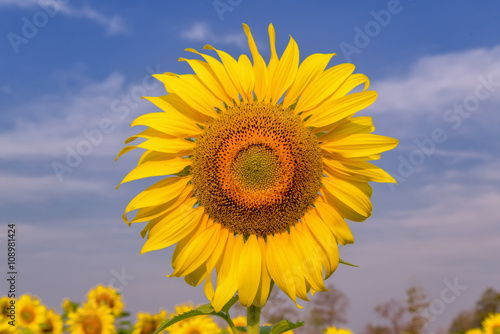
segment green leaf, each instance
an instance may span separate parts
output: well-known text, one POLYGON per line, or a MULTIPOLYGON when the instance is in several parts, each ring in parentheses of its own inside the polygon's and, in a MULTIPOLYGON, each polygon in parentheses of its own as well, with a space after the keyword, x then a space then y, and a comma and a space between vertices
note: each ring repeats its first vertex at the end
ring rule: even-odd
POLYGON ((223 319, 230 324, 231 321, 228 315, 229 309, 239 300, 237 295, 232 298, 223 307, 221 312, 216 312, 211 304, 205 304, 198 307, 193 310, 177 315, 172 318, 167 320, 160 325, 155 332, 155 334, 162 332, 166 328, 176 323, 181 321, 195 316, 204 315, 208 315, 217 316, 223 319))
POLYGON ((243 332, 245 333, 247 332, 247 328, 243 326, 236 326, 236 328, 237 328, 239 332, 243 332))
POLYGON ((119 316, 118 318, 130 316, 130 313, 128 312, 122 312, 119 316))
POLYGON ((344 261, 341 259, 339 259, 339 263, 342 264, 354 267, 360 267, 357 265, 355 265, 348 262, 344 261))
POLYGON ((302 322, 298 321, 297 323, 293 323, 287 320, 282 320, 273 326, 270 332, 270 334, 280 334, 293 329, 300 327, 304 325, 304 322, 302 322))
POLYGON ((159 333, 166 329, 168 327, 176 323, 189 318, 192 317, 206 314, 198 310, 192 310, 187 312, 177 315, 172 318, 168 320, 167 320, 160 325, 155 332, 155 334, 159 333))
POLYGON ((213 307, 210 303, 199 306, 194 310, 198 310, 205 314, 208 314, 214 312, 214 308, 213 307))

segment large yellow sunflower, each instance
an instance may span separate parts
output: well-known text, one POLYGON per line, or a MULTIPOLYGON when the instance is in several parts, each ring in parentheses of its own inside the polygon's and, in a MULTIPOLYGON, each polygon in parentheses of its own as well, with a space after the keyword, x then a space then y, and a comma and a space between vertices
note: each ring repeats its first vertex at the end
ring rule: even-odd
POLYGON ((105 287, 102 285, 98 285, 97 287, 89 291, 88 295, 88 299, 89 303, 95 303, 96 305, 109 307, 112 311, 113 315, 117 317, 121 315, 124 305, 122 301, 121 296, 115 288, 111 287, 105 287))
POLYGON ((46 312, 46 320, 40 325, 41 331, 40 330, 41 333, 54 334, 62 334, 63 332, 63 324, 62 317, 53 310, 51 309, 46 312))
POLYGON ((340 64, 324 70, 334 54, 312 54, 299 65, 299 48, 292 38, 280 59, 276 53, 274 28, 270 24, 271 58, 267 65, 260 55, 248 26, 244 25, 254 64, 243 54, 236 60, 226 53, 209 46, 205 48, 216 52, 220 60, 192 49, 186 50, 201 56, 204 60, 180 58, 191 66, 195 74, 181 75, 167 73, 155 75, 166 87, 168 95, 146 98, 163 110, 139 116, 132 124, 146 126, 144 131, 128 139, 127 144, 140 137, 146 140, 135 146, 126 146, 118 156, 138 147, 146 150, 135 167, 120 183, 155 176, 166 177, 137 195, 125 209, 124 220, 129 223, 149 221, 141 234, 147 237, 142 253, 176 245, 172 260, 173 276, 184 276, 187 283, 196 286, 205 280, 205 293, 217 312, 238 291, 241 305, 261 307, 266 303, 272 280, 295 302, 297 297, 308 301, 308 292, 325 291, 324 280, 335 271, 339 263, 338 244, 345 245, 354 241, 346 220, 363 221, 370 216, 372 208, 370 198, 372 191, 368 181, 395 182, 390 175, 367 161, 379 159, 380 153, 395 148, 397 139, 371 134, 374 128, 370 117, 353 117, 356 112, 370 105, 376 98, 376 92, 367 90, 370 81, 364 74, 353 74, 354 64, 340 64), (129 222, 126 214, 137 209, 137 215, 129 222), (211 274, 215 269, 217 279, 213 283, 211 274), (360 92, 351 92, 362 84, 360 92))
POLYGON ((45 322, 46 318, 46 307, 42 305, 39 299, 35 296, 31 296, 26 294, 27 295, 22 295, 16 304, 16 324, 18 327, 28 329, 34 332, 38 332, 41 325, 45 322))
POLYGON ((69 319, 67 323, 69 327, 69 332, 73 334, 112 334, 116 332, 114 325, 114 317, 110 308, 104 305, 99 306, 94 303, 85 304, 74 312, 69 314, 69 319))
POLYGON ((146 313, 139 312, 137 315, 138 320, 134 327, 132 334, 153 334, 162 322, 166 321, 167 313, 165 310, 161 310, 159 314, 153 315, 146 313))
MULTIPOLYGON (((176 334, 219 334, 221 330, 213 320, 211 317, 204 315, 200 315, 183 320, 170 326, 166 328, 167 333, 176 334)), ((182 305, 178 305, 175 307, 176 313, 171 315, 173 316, 185 313, 193 309, 194 308, 192 304, 188 305, 184 304, 182 305)))
POLYGON ((485 334, 500 334, 500 313, 493 313, 484 319, 482 323, 483 330, 485 334))

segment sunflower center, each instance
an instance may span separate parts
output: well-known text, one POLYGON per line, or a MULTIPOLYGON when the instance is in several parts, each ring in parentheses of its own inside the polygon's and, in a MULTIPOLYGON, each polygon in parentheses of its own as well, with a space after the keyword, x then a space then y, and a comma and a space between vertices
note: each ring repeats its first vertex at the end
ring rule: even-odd
POLYGON ((100 319, 96 316, 91 316, 84 320, 82 325, 84 333, 87 334, 97 334, 101 333, 102 327, 102 325, 100 319))
POLYGON ((157 327, 155 323, 153 322, 146 322, 142 330, 141 334, 153 334, 155 331, 157 327))
POLYGON ((206 126, 201 136, 196 140, 191 171, 197 199, 213 219, 232 231, 237 233, 254 234, 261 236, 282 232, 299 220, 314 201, 320 187, 323 173, 322 156, 315 136, 303 126, 301 119, 290 110, 277 105, 260 103, 242 103, 241 105, 229 108, 206 126))
POLYGON ((21 312, 21 316, 26 323, 30 323, 34 321, 35 315, 34 310, 24 308, 21 312))
POLYGON ((233 165, 233 178, 240 187, 242 189, 246 191, 259 191, 268 189, 274 186, 279 177, 280 171, 280 163, 278 158, 269 147, 261 145, 255 145, 240 151, 234 160, 233 165))
POLYGON ((107 294, 99 294, 96 299, 98 304, 101 305, 105 305, 109 307, 109 308, 113 308, 114 304, 114 299, 107 294))

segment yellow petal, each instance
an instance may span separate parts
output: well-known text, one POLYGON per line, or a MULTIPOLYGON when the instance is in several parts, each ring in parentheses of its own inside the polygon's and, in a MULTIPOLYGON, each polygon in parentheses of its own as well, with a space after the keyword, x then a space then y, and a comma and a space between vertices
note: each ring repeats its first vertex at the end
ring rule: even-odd
POLYGON ((125 147, 121 149, 117 156, 116 155, 115 161, 124 154, 129 152, 138 147, 136 146, 125 146, 125 147))
POLYGON ((186 187, 187 183, 192 177, 169 177, 160 181, 149 187, 140 193, 130 201, 125 210, 125 215, 130 212, 139 208, 155 206, 169 202, 179 196, 186 187))
MULTIPOLYGON (((207 276, 208 274, 206 266, 202 265, 195 270, 185 276, 184 279, 186 283, 194 287, 198 286, 207 276)), ((167 277, 171 277, 171 275, 167 275, 167 277)))
POLYGON ((263 237, 258 239, 261 255, 262 253, 261 260, 261 276, 259 288, 256 295, 253 305, 260 307, 264 307, 268 299, 270 291, 271 283, 271 278, 267 268, 266 262, 266 258, 267 246, 263 237))
POLYGON ((170 276, 180 277, 189 274, 206 262, 213 252, 219 240, 221 224, 212 224, 212 225, 199 234, 199 235, 186 244, 172 262, 172 264, 174 271, 170 276))
POLYGON ((337 240, 328 227, 324 223, 322 220, 317 217, 316 213, 312 213, 308 210, 302 219, 304 224, 298 224, 297 228, 302 230, 305 233, 309 233, 319 246, 318 250, 319 258, 322 263, 325 270, 325 279, 331 276, 338 266, 339 262, 339 254, 337 240))
POLYGON ((311 117, 305 121, 305 126, 321 127, 330 125, 354 114, 372 104, 377 99, 377 93, 373 91, 369 91, 365 92, 355 93, 334 100, 330 100, 326 103, 321 104, 318 108, 311 113, 311 117))
POLYGON ((338 161, 331 159, 325 159, 323 160, 325 168, 331 173, 336 173, 343 176, 345 178, 349 178, 361 182, 366 182, 371 181, 385 183, 396 183, 393 177, 385 171, 379 167, 372 164, 368 162, 344 162, 338 161))
POLYGON ((323 183, 325 187, 325 194, 328 201, 337 208, 343 217, 353 221, 364 221, 371 215, 372 207, 370 199, 371 191, 367 192, 368 190, 361 186, 361 183, 352 182, 348 182, 340 178, 335 178, 330 175, 327 177, 323 178, 323 183))
POLYGON ((356 87, 362 84, 364 84, 363 91, 366 91, 369 87, 370 83, 368 78, 366 75, 359 73, 355 73, 357 74, 353 74, 347 78, 343 84, 335 91, 331 98, 336 99, 346 95, 356 87))
POLYGON ((343 245, 354 243, 354 238, 351 231, 349 227, 342 216, 330 205, 318 199, 315 203, 316 210, 323 221, 329 228, 334 234, 337 238, 338 242, 343 245))
POLYGON ((195 143, 181 138, 168 139, 162 138, 151 138, 137 145, 136 147, 143 148, 148 150, 152 150, 160 152, 172 154, 186 152, 193 149, 195 147, 195 143))
POLYGON ((253 90, 255 82, 255 75, 253 70, 252 65, 249 59, 246 55, 241 55, 238 60, 239 76, 240 86, 242 90, 242 95, 246 101, 253 101, 253 90))
POLYGON ((229 236, 224 257, 221 262, 217 275, 217 285, 213 299, 212 304, 216 312, 220 311, 225 304, 233 297, 237 290, 238 286, 238 273, 237 269, 243 246, 243 237, 241 234, 233 238, 229 236))
POLYGON ((256 235, 250 235, 248 239, 243 246, 240 259, 238 266, 238 292, 241 305, 245 307, 250 307, 255 299, 260 283, 262 263, 261 258, 262 255, 256 235))
POLYGON ((368 134, 374 131, 376 129, 373 125, 372 118, 367 116, 362 116, 344 120, 336 124, 322 128, 329 132, 319 137, 319 140, 322 142, 333 141, 347 136, 353 134, 368 134))
POLYGON ((353 64, 343 64, 337 65, 328 69, 320 75, 305 88, 300 97, 295 109, 295 112, 308 111, 314 108, 334 93, 337 88, 351 75, 355 68, 353 64))
POLYGON ((289 90, 287 92, 284 98, 283 105, 284 108, 287 108, 297 100, 307 85, 313 80, 322 72, 323 72, 330 60, 334 54, 314 54, 307 57, 301 64, 299 68, 295 79, 289 90))
POLYGON ((282 291, 296 303, 296 291, 294 274, 289 264, 288 255, 285 250, 285 243, 281 234, 276 234, 273 236, 268 236, 267 239, 266 263, 271 277, 282 291))
POLYGON ((295 228, 290 228, 290 240, 293 248, 298 256, 298 264, 311 287, 317 291, 327 291, 322 277, 323 271, 321 261, 320 263, 317 251, 312 240, 308 235, 303 233, 302 231, 295 228))
POLYGON ((175 158, 170 160, 159 160, 147 161, 136 167, 123 179, 117 187, 118 188, 121 184, 135 180, 148 177, 170 175, 176 174, 192 163, 191 160, 179 158, 175 158))
POLYGON ((209 271, 207 275, 204 287, 204 291, 207 297, 207 299, 211 301, 212 303, 214 296, 214 291, 212 282, 211 277, 212 271, 209 271))
POLYGON ((165 133, 152 128, 146 128, 146 129, 139 133, 126 139, 124 143, 126 145, 135 140, 139 138, 143 138, 147 139, 159 137, 160 138, 172 139, 177 137, 171 135, 165 134, 165 133))
POLYGON ((167 95, 156 97, 151 97, 147 96, 143 97, 154 104, 168 114, 181 115, 188 119, 188 121, 198 123, 203 123, 211 119, 210 117, 194 109, 187 104, 177 95, 173 93, 170 93, 167 95))
POLYGON ((278 63, 271 79, 270 89, 271 91, 271 98, 273 103, 277 103, 281 97, 290 86, 293 82, 296 76, 298 70, 299 58, 299 51, 298 47, 296 43, 292 37, 290 37, 290 41, 281 58, 278 63))
POLYGON ((224 109, 223 102, 214 95, 200 80, 196 75, 188 75, 174 76, 157 74, 153 76, 161 81, 165 86, 168 92, 176 94, 188 105, 199 112, 212 117, 216 117, 217 115, 215 108, 224 109))
POLYGON ((371 134, 354 134, 338 139, 338 140, 326 142, 321 144, 321 147, 329 152, 348 158, 352 158, 371 155, 387 151, 397 146, 398 142, 396 139, 389 137, 371 134))
POLYGON ((186 51, 192 52, 197 54, 203 57, 207 62, 217 77, 225 91, 231 98, 235 102, 239 102, 239 94, 238 90, 233 83, 223 64, 213 57, 200 53, 194 49, 186 49, 186 51))
MULTIPOLYGON (((232 57, 224 51, 218 50, 213 47, 209 45, 207 45, 203 48, 216 51, 223 64, 226 71, 231 81, 235 87, 241 94, 242 88, 240 84, 239 73, 239 69, 238 62, 232 57)), ((235 102, 239 103, 239 97, 235 102)))
POLYGON ((248 25, 242 24, 248 40, 249 47, 251 51, 253 59, 253 68, 255 76, 255 85, 254 89, 257 100, 262 101, 264 98, 268 89, 268 74, 265 61, 262 57, 259 52, 248 25))
POLYGON ((179 207, 179 209, 172 212, 163 219, 149 231, 148 238, 141 251, 141 254, 151 251, 171 246, 188 234, 200 223, 203 213, 203 208, 192 208, 197 199, 192 199, 187 201, 184 205, 179 207))
POLYGON ((216 97, 227 104, 232 103, 232 98, 227 95, 225 90, 219 81, 217 77, 211 68, 210 65, 200 60, 194 59, 190 59, 180 58, 179 61, 185 61, 189 64, 200 80, 216 97))
POLYGON ((177 137, 192 137, 201 133, 203 131, 196 124, 180 115, 172 114, 173 113, 168 114, 164 112, 160 112, 156 113, 150 113, 142 115, 137 118, 132 122, 131 126, 135 126, 140 125, 147 126, 152 128, 177 137))

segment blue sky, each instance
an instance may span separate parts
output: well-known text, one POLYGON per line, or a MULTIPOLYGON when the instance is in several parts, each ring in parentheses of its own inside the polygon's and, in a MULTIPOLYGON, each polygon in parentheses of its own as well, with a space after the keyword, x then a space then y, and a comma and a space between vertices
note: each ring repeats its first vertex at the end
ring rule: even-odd
POLYGON ((351 299, 348 326, 359 333, 373 316, 374 305, 391 298, 404 298, 404 290, 413 282, 423 284, 434 301, 430 328, 447 327, 458 311, 471 306, 488 285, 500 290, 499 239, 500 233, 497 210, 500 203, 499 113, 500 91, 500 4, 496 2, 442 1, 433 4, 419 0, 383 1, 280 1, 220 0, 163 2, 36 0, 0 0, 0 99, 1 107, 0 138, 0 209, 2 213, 1 244, 5 245, 6 223, 18 224, 19 291, 37 294, 48 306, 58 308, 64 296, 81 301, 89 288, 99 283, 120 287, 129 311, 156 311, 160 306, 171 310, 175 304, 189 300, 199 303, 206 301, 202 289, 189 287, 180 279, 169 278, 171 249, 140 255, 142 226, 127 227, 120 219, 126 203, 151 181, 123 185, 118 192, 115 187, 137 160, 137 153, 113 162, 125 138, 137 131, 128 126, 140 114, 156 111, 153 105, 139 99, 141 95, 164 95, 164 90, 149 74, 167 72, 188 73, 191 69, 177 58, 189 56, 185 48, 201 49, 207 43, 233 54, 249 53, 241 24, 247 22, 265 59, 270 57, 267 26, 272 21, 276 30, 278 54, 284 50, 290 34, 298 43, 303 60, 308 54, 337 52, 330 65, 352 61, 357 67, 356 71, 368 75, 380 98, 362 114, 373 116, 377 134, 398 137, 400 145, 377 162, 400 181, 396 187, 374 184, 374 215, 365 223, 351 223, 356 242, 341 249, 341 258, 358 264, 361 268, 342 267, 329 279, 351 299), (442 291, 447 288, 446 280, 465 286, 451 303, 442 302, 442 291), (56 174, 53 166, 67 166, 56 174))

